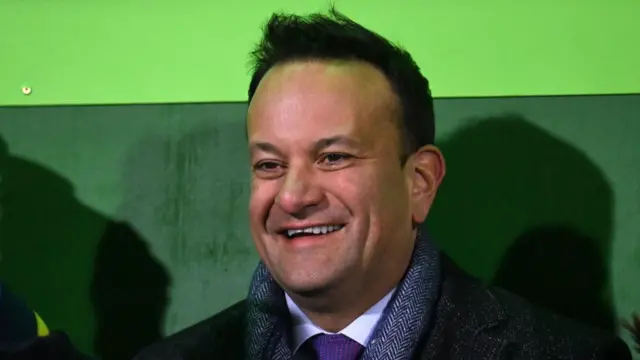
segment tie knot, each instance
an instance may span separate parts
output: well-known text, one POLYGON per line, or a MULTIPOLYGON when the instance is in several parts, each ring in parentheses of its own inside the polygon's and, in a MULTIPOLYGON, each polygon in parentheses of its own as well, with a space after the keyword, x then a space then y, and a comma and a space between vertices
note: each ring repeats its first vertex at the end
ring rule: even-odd
POLYGON ((357 342, 341 334, 320 334, 311 338, 309 341, 312 348, 315 352, 318 360, 356 360, 360 355, 364 347, 357 342))

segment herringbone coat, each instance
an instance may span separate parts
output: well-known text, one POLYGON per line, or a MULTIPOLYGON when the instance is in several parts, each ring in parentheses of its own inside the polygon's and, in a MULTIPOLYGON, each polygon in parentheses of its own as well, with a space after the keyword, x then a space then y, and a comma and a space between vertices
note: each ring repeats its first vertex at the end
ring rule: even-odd
MULTIPOLYGON (((552 314, 537 308, 520 298, 503 290, 486 286, 463 272, 448 258, 438 252, 434 262, 434 249, 428 246, 418 246, 412 265, 389 308, 395 306, 387 315, 386 324, 382 324, 373 334, 374 344, 369 344, 363 357, 372 360, 443 360, 447 359, 472 360, 541 360, 545 359, 582 360, 631 360, 630 351, 624 342, 612 335, 552 314), (416 284, 429 280, 433 276, 438 277, 438 286, 427 291, 416 288, 416 284), (426 259, 437 266, 427 267, 426 259), (425 298, 415 298, 417 293, 425 298), (413 276, 412 282, 405 279, 413 276)), ((135 360, 292 360, 287 344, 288 314, 284 300, 272 293, 276 289, 258 288, 249 297, 251 301, 243 300, 217 315, 178 333, 144 350, 135 360)), ((268 276, 265 269, 257 271, 257 277, 268 276)))

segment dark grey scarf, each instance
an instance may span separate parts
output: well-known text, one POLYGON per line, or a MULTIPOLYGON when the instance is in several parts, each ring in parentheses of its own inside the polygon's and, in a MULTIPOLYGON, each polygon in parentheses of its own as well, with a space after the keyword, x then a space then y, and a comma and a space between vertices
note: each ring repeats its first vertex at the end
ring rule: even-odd
MULTIPOLYGON (((407 360, 411 358, 422 336, 427 331, 433 306, 439 293, 440 279, 439 252, 425 236, 418 235, 410 266, 380 320, 363 355, 361 360, 407 360)), ((253 277, 248 299, 248 316, 246 346, 248 360, 292 360, 292 354, 289 344, 290 319, 283 292, 261 261, 253 277)))

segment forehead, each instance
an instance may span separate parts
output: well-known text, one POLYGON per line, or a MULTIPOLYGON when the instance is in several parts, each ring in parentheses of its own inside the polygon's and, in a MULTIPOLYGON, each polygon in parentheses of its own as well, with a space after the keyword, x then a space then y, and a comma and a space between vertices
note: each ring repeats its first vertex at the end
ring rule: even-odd
POLYGON ((334 62, 309 61, 288 63, 276 66, 267 73, 260 83, 250 105, 248 115, 248 134, 250 138, 258 137, 266 138, 294 136, 298 139, 309 137, 332 136, 336 134, 357 133, 362 136, 365 132, 370 136, 375 136, 377 131, 389 133, 389 126, 396 127, 399 120, 399 102, 385 76, 374 67, 366 63, 352 61, 334 62))

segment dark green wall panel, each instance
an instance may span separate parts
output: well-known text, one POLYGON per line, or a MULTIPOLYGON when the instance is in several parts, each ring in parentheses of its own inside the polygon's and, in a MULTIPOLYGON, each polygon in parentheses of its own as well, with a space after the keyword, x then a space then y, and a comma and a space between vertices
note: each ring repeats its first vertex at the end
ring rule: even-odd
MULTIPOLYGON (((0 108, 2 211, 0 227, 0 279, 24 296, 53 328, 64 328, 84 350, 110 343, 108 358, 115 359, 160 336, 178 330, 217 311, 243 296, 257 258, 250 240, 245 212, 248 195, 248 164, 243 122, 246 104, 206 104, 0 108)), ((636 285, 640 270, 640 153, 635 142, 640 130, 640 96, 437 99, 438 141, 448 161, 448 173, 426 227, 440 245, 466 269, 488 281, 494 281, 514 289, 543 304, 602 326, 616 326, 617 319, 640 309, 640 288, 636 285)))

